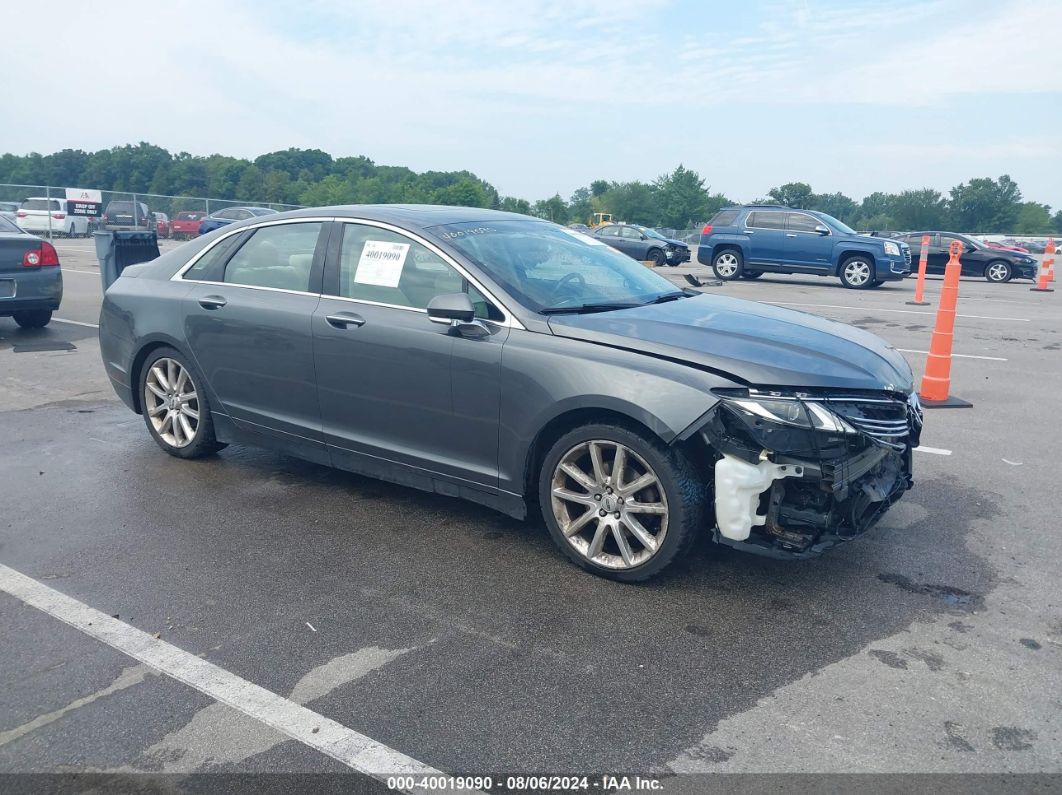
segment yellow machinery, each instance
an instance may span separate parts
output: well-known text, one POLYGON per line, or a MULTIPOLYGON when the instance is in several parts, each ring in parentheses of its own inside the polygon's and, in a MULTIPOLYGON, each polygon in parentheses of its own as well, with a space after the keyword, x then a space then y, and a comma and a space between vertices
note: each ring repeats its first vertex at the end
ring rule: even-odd
POLYGON ((612 223, 612 214, 608 213, 596 212, 593 215, 593 221, 590 227, 595 228, 608 223, 612 223))

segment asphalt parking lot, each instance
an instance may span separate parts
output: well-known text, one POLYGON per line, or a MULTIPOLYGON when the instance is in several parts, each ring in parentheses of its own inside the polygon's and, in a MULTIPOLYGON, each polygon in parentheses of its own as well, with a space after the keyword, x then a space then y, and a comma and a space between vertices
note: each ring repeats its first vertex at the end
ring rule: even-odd
MULTIPOLYGON (((1058 586, 1058 396, 1062 388, 1062 293, 1033 293, 1029 282, 961 281, 951 393, 973 403, 973 409, 928 411, 912 489, 869 535, 809 562, 775 562, 701 544, 689 559, 647 585, 628 586, 592 577, 563 560, 541 525, 520 523, 475 505, 373 481, 256 449, 230 447, 215 458, 186 463, 163 454, 106 383, 96 338, 100 284, 90 240, 58 241, 66 288, 63 307, 50 327, 31 333, 0 317, 0 564, 230 674, 436 770, 454 774, 609 773, 663 777, 692 772, 1062 772, 1062 591, 1058 586)), ((346 770, 337 757, 216 699, 195 684, 161 672, 0 588, 0 765, 6 772, 324 772, 346 770)), ((927 280, 928 307, 910 306, 914 279, 865 292, 843 290, 835 280, 771 275, 703 289, 821 314, 877 333, 902 351, 919 375, 929 346, 940 279, 927 280)), ((671 279, 708 270, 695 265, 665 271, 671 279)))

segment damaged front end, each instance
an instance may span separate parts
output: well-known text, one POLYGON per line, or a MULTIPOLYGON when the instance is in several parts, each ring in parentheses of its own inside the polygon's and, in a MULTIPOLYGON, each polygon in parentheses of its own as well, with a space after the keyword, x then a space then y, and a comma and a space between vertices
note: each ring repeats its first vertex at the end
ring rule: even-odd
POLYGON ((697 430, 716 458, 713 483, 716 523, 713 533, 717 542, 749 552, 776 557, 807 558, 867 531, 912 484, 912 449, 918 445, 923 416, 915 393, 909 396, 890 392, 779 392, 750 389, 727 389, 714 392, 720 400, 697 430))

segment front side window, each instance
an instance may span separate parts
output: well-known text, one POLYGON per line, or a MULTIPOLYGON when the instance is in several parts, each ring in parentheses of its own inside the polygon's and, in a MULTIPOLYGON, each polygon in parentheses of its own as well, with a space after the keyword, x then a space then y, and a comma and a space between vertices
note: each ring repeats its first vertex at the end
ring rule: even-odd
POLYGON ((811 232, 815 232, 817 227, 824 226, 822 222, 811 216, 801 213, 788 213, 788 227, 790 231, 811 232))
POLYGON ((778 212, 754 212, 749 215, 746 225, 748 227, 779 230, 784 229, 785 223, 785 214, 778 212))
POLYGON ((620 304, 629 306, 643 304, 667 295, 682 295, 670 282, 639 263, 595 238, 543 221, 506 221, 484 223, 472 222, 443 225, 431 228, 430 232, 457 249, 524 306, 535 312, 578 310, 585 305, 620 304))
POLYGON ((306 292, 310 290, 309 280, 315 249, 322 225, 319 221, 262 227, 256 230, 226 264, 223 282, 235 284, 306 292))
POLYGON ((402 234, 377 227, 349 223, 344 225, 340 250, 339 293, 341 297, 421 310, 436 296, 463 292, 468 294, 479 318, 501 321, 504 315, 462 275, 437 254, 422 244, 402 234))
POLYGON ((621 236, 626 239, 639 240, 642 238, 642 234, 638 229, 631 227, 621 227, 621 236))

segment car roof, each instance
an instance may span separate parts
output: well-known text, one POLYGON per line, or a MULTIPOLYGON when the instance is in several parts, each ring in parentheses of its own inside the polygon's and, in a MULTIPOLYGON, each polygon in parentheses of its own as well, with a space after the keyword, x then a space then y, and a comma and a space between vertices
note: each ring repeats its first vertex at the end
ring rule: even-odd
POLYGON ((424 228, 459 223, 480 222, 523 221, 549 223, 544 220, 517 213, 478 208, 437 205, 399 204, 379 204, 375 205, 349 205, 308 208, 281 213, 270 217, 271 221, 292 218, 327 215, 346 218, 372 220, 409 227, 424 228))

